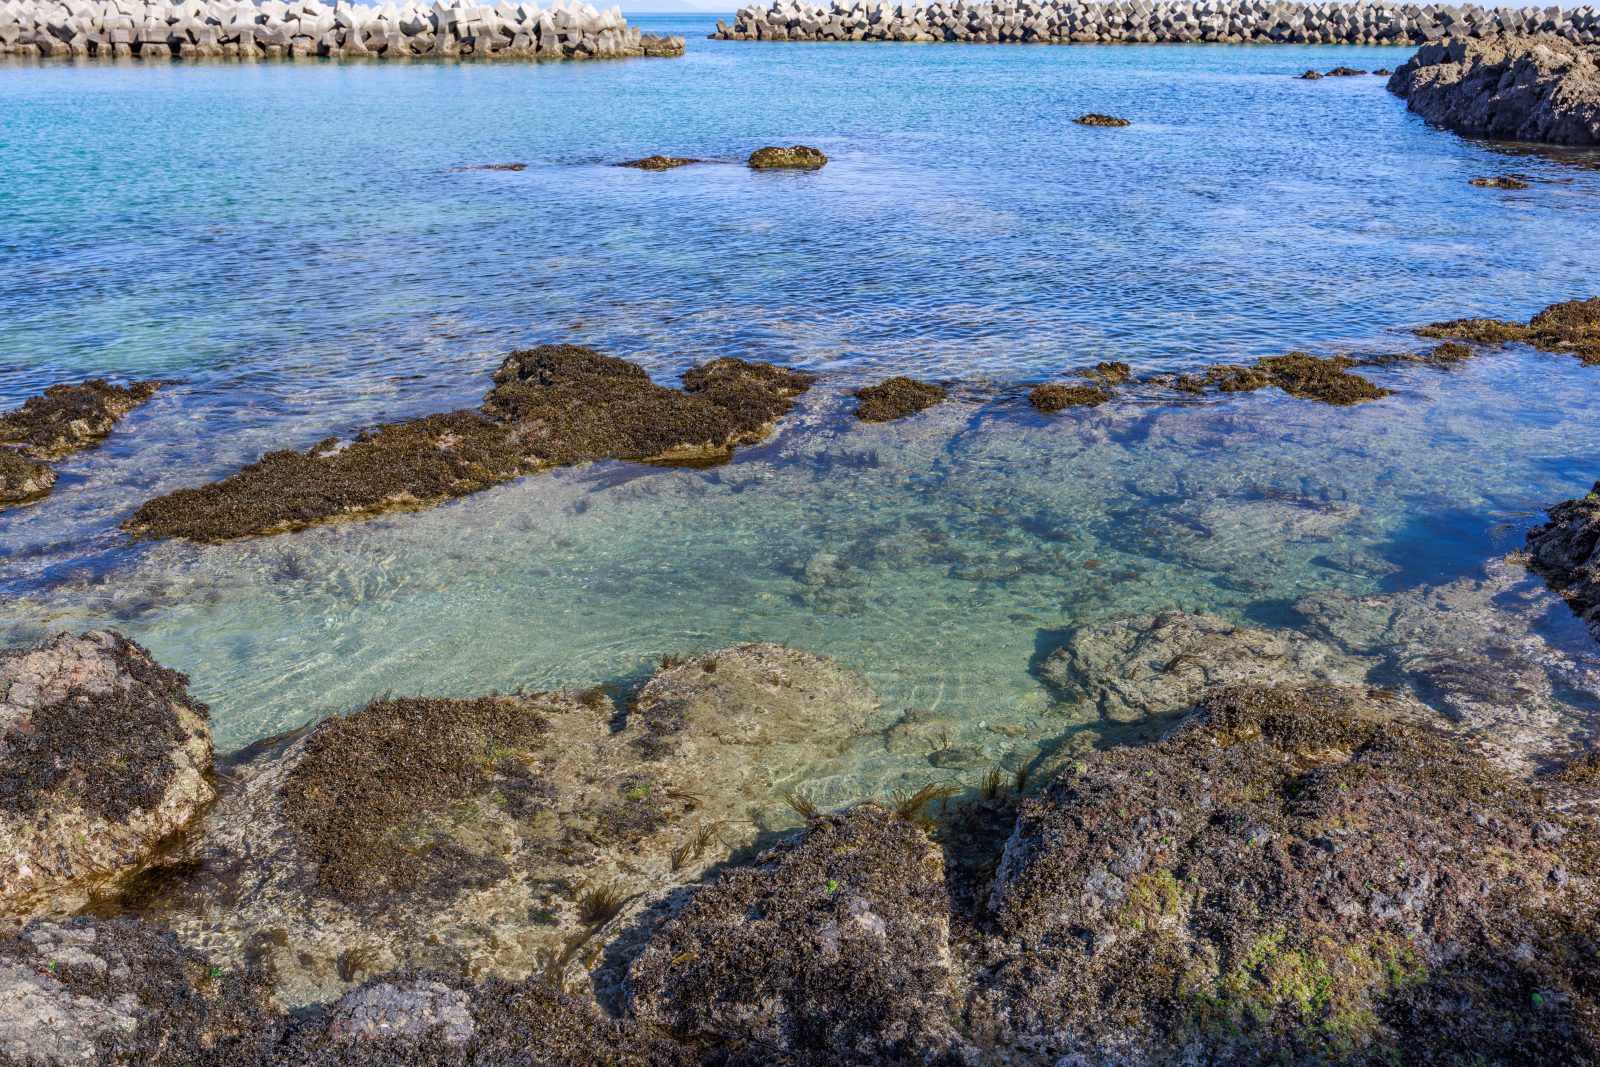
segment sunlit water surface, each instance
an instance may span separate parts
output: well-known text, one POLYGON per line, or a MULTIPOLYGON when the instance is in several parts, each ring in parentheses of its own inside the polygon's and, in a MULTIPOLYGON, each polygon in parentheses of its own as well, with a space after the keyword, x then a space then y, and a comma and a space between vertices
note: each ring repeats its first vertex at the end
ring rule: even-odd
MULTIPOLYGON (((1377 592, 1454 579, 1513 547, 1540 510, 1596 477, 1600 372, 1564 357, 1510 351, 1445 371, 1417 367, 1379 374, 1397 396, 1347 410, 1262 393, 1215 404, 1132 403, 1042 419, 1007 390, 1103 358, 1162 370, 1301 349, 1415 349, 1403 326, 1458 313, 1524 317, 1550 301, 1592 292, 1600 260, 1600 175, 1583 156, 1517 153, 1426 128, 1373 78, 1293 80, 1306 67, 1398 65, 1402 51, 1352 48, 787 46, 703 41, 705 19, 645 19, 691 37, 685 59, 593 64, 0 65, 0 399, 7 407, 49 383, 98 373, 178 378, 99 449, 70 459, 49 502, 0 517, 0 633, 17 642, 58 626, 115 625, 194 678, 225 748, 360 704, 378 693, 636 683, 658 657, 745 640, 783 640, 858 668, 884 699, 883 727, 908 711, 948 716, 973 765, 1017 761, 1085 720, 1040 682, 1037 666, 1069 627, 1090 618, 1176 606, 1280 625, 1294 600, 1318 589, 1377 592), (765 358, 826 372, 774 439, 718 469, 670 470, 607 464, 524 479, 432 511, 224 546, 130 545, 115 527, 141 499, 226 473, 272 447, 299 446, 382 419, 476 402, 506 349, 544 341, 580 341, 644 363, 663 378, 719 353, 765 358), (974 383, 968 398, 890 427, 855 424, 842 390, 895 371, 974 383), (722 163, 653 175, 604 165, 657 152, 734 160, 765 143, 821 146, 833 161, 818 174, 760 174, 722 163), (1283 503, 1338 518, 1284 540, 1283 503), (1467 179, 1508 172, 1531 179, 1528 192, 1478 190, 1467 179), (1126 130, 1081 129, 1066 120, 1088 110, 1130 117, 1126 130), (513 161, 520 173, 466 169, 513 161)), ((857 746, 822 790, 862 792, 928 774, 927 752, 890 750, 880 739, 857 746)), ((1581 629, 1552 613, 1550 640, 1592 656, 1581 629)))

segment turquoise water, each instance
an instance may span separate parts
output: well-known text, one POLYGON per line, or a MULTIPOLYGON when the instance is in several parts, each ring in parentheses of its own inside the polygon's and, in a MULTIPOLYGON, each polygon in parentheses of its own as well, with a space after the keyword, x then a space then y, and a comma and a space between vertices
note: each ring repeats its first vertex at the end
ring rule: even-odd
MULTIPOLYGON (((0 65, 0 403, 9 406, 51 382, 99 373, 179 378, 99 449, 68 461, 50 501, 0 517, 0 634, 18 642, 54 626, 115 625, 194 677, 224 748, 394 692, 635 682, 657 657, 743 640, 786 640, 859 668, 884 697, 883 727, 908 711, 945 720, 974 767, 1019 759, 1088 720, 1040 683, 1036 663, 1071 625, 1091 618, 1180 605, 1273 625, 1313 590, 1376 593, 1447 582, 1514 547, 1538 512, 1596 477, 1600 372, 1568 358, 1512 351, 1446 370, 1384 371, 1396 397, 1335 410, 1269 393, 1198 405, 1146 397, 1046 420, 1017 405, 1014 388, 1102 358, 1163 370, 1288 351, 1415 348, 1405 325, 1463 313, 1515 317, 1593 290, 1600 259, 1600 174, 1590 160, 1474 143, 1424 126, 1373 78, 1293 80, 1305 68, 1397 66, 1405 51, 1361 48, 799 46, 703 41, 709 17, 637 19, 690 37, 686 58, 568 65, 0 65), (602 465, 523 480, 424 514, 223 546, 129 545, 115 526, 143 498, 224 474, 272 447, 299 446, 378 420, 476 402, 505 350, 546 340, 584 342, 671 374, 715 354, 765 358, 824 371, 825 379, 772 440, 711 471, 602 465), (961 401, 891 427, 854 424, 841 390, 896 371, 970 382, 961 401), (658 152, 734 160, 765 143, 819 145, 833 160, 818 174, 757 174, 731 164, 647 174, 603 164, 658 152), (1508 172, 1532 180, 1519 194, 1473 188, 1467 179, 1508 172), (1089 110, 1130 117, 1127 130, 1080 129, 1067 120, 1089 110), (1320 517, 1285 533, 1283 507, 1320 517), (467 168, 523 161, 520 173, 467 168)), ((876 738, 839 765, 838 793, 927 776, 926 753, 891 749, 876 738)), ((1552 615, 1550 638, 1580 658, 1594 650, 1552 615)))

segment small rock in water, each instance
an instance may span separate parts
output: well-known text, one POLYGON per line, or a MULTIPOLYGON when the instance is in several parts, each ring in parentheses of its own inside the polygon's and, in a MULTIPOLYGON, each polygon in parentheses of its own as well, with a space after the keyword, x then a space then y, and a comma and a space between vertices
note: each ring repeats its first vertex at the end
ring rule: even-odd
POLYGON ((1038 410, 1047 414, 1056 413, 1070 407, 1095 406, 1108 402, 1112 397, 1105 390, 1090 386, 1075 386, 1047 383, 1033 387, 1029 395, 1030 403, 1038 410))
POLYGON ((1327 72, 1326 76, 1333 77, 1362 76, 1366 75, 1368 71, 1343 66, 1339 66, 1327 72))
POLYGON ((492 171, 518 172, 526 170, 527 164, 524 163, 499 163, 495 164, 485 164, 473 169, 492 171))
POLYGON ((771 169, 801 169, 812 170, 822 168, 828 161, 826 155, 818 149, 802 145, 789 147, 764 147, 756 151, 749 157, 748 164, 752 169, 764 170, 771 169))
POLYGON ((1129 120, 1099 113, 1088 113, 1073 120, 1075 124, 1096 127, 1126 127, 1132 124, 1129 120))
POLYGON ((1469 182, 1473 186, 1506 190, 1522 190, 1530 187, 1528 182, 1514 176, 1476 177, 1469 182))
POLYGON ((944 400, 948 392, 944 387, 898 375, 879 384, 858 389, 854 394, 860 401, 856 411, 857 417, 866 422, 880 422, 893 421, 922 411, 944 400))
POLYGON ((1319 80, 1325 76, 1323 74, 1314 70, 1308 70, 1297 77, 1301 80, 1319 80))
POLYGON ((614 166, 652 171, 663 171, 689 165, 697 164, 705 161, 696 158, 676 157, 661 155, 653 155, 645 158, 615 163, 614 166))

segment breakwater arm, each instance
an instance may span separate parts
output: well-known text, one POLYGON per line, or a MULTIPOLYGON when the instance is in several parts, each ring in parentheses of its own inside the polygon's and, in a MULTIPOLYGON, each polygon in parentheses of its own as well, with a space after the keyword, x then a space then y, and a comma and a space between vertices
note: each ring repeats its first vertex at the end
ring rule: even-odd
POLYGON ((348 57, 407 58, 417 56, 559 60, 683 54, 683 38, 646 35, 628 24, 616 5, 602 11, 578 0, 558 0, 542 8, 535 3, 385 3, 380 6, 313 0, 181 0, 8 0, 0 5, 0 54, 154 59, 348 57))
POLYGON ((1473 6, 1341 2, 1314 4, 1243 0, 1122 0, 1079 2, 1072 0, 942 0, 926 6, 835 0, 828 6, 798 0, 778 0, 769 9, 753 6, 740 9, 731 25, 720 20, 712 39, 784 41, 865 41, 1005 43, 1275 43, 1416 45, 1446 38, 1485 38, 1507 33, 1553 32, 1581 45, 1600 40, 1600 12, 1593 7, 1566 10, 1556 7, 1491 9, 1473 6))

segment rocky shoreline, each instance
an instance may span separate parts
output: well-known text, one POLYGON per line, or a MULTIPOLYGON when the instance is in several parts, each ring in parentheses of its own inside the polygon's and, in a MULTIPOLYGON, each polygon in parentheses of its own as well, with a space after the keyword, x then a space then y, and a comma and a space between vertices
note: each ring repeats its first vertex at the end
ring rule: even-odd
POLYGON ((1459 39, 1426 44, 1389 79, 1388 89, 1406 100, 1409 108, 1429 121, 1467 135, 1580 147, 1600 145, 1600 50, 1592 46, 1593 34, 1582 34, 1569 39, 1551 32, 1534 35, 1481 40, 1459 39))
POLYGON ((1348 2, 1312 4, 1250 0, 1064 0, 953 0, 924 5, 835 0, 828 6, 800 0, 776 0, 770 8, 741 7, 731 24, 719 20, 713 39, 779 41, 862 41, 1011 43, 1253 43, 1417 45, 1442 39, 1492 38, 1505 34, 1550 33, 1586 45, 1600 37, 1600 12, 1593 8, 1526 8, 1348 2))
POLYGON ((490 6, 409 3, 374 6, 315 0, 266 0, 260 3, 229 0, 186 0, 180 3, 115 0, 69 3, 52 0, 13 0, 0 6, 0 55, 156 59, 359 58, 397 59, 417 57, 570 60, 682 55, 683 38, 648 35, 629 25, 616 5, 603 11, 579 0, 554 0, 544 8, 535 3, 500 3, 490 6))

